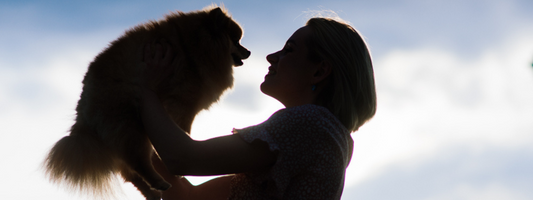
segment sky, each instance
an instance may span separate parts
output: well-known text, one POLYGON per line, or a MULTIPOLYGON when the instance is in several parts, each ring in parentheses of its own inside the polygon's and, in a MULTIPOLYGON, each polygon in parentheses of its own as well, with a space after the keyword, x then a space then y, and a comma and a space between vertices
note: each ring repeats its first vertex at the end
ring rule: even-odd
MULTIPOLYGON (((221 101, 197 117, 192 127, 192 137, 199 140, 230 134, 233 127, 240 128, 260 123, 283 106, 275 100, 261 93, 259 87, 269 66, 265 56, 282 48, 287 38, 318 10, 331 10, 350 23, 365 37, 373 57, 378 99, 378 111, 373 119, 352 135, 354 142, 354 153, 346 174, 346 181, 342 199, 387 200, 533 200, 533 73, 533 0, 430 0, 426 1, 406 0, 346 1, 336 0, 278 1, 157 1, 123 0, 111 1, 8 1, 0 0, 0 159, 0 199, 85 199, 47 181, 40 166, 47 152, 55 142, 67 134, 75 115, 74 109, 81 92, 81 81, 88 65, 97 54, 129 28, 149 20, 157 20, 174 10, 187 11, 199 10, 212 3, 223 4, 244 29, 243 45, 252 51, 252 56, 234 71, 235 87, 224 95, 221 101)), ((124 183, 118 199, 144 199, 130 184, 124 183)), ((213 177, 190 177, 191 182, 198 184, 213 177)))

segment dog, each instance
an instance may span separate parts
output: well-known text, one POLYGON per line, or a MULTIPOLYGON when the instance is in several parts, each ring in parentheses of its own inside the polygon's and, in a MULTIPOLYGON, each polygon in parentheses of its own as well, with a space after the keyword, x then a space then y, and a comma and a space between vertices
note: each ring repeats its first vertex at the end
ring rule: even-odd
POLYGON ((99 54, 95 58, 90 64, 83 80, 83 90, 77 105, 75 122, 70 129, 70 134, 59 140, 51 149, 43 163, 47 177, 53 182, 67 186, 71 189, 89 194, 105 196, 112 195, 112 183, 115 175, 121 175, 125 181, 131 182, 148 200, 160 200, 162 191, 172 186, 162 178, 154 169, 151 163, 151 157, 154 150, 144 130, 139 110, 140 102, 140 94, 139 49, 151 41, 163 41, 171 47, 177 61, 173 71, 157 85, 155 91, 168 113, 176 124, 189 134, 194 117, 202 110, 207 109, 214 103, 218 101, 222 93, 233 86, 233 66, 243 66, 242 60, 250 57, 250 52, 239 43, 243 33, 239 24, 231 18, 226 9, 213 5, 202 10, 185 13, 180 11, 172 12, 159 21, 151 21, 136 26, 128 30, 99 54))

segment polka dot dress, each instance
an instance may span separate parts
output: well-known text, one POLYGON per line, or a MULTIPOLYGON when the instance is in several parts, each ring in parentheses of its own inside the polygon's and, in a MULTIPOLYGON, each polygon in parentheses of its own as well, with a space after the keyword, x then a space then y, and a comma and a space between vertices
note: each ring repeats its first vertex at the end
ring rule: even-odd
POLYGON ((324 107, 309 104, 300 106, 283 109, 276 112, 266 121, 258 125, 234 130, 234 134, 238 134, 242 139, 249 143, 258 140, 265 142, 269 145, 270 150, 277 153, 277 161, 269 170, 258 172, 236 174, 232 181, 230 199, 234 200, 251 199, 255 200, 268 199, 340 199, 344 185, 345 170, 352 156, 353 142, 350 133, 332 113, 324 107))

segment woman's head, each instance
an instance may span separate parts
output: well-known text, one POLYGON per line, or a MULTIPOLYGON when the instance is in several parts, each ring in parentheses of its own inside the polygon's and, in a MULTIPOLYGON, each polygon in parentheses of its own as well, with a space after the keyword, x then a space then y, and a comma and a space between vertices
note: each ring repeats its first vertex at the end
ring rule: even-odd
POLYGON ((310 27, 302 27, 296 31, 287 41, 283 49, 267 56, 267 60, 271 65, 263 83, 261 85, 262 92, 278 100, 287 107, 295 106, 314 103, 316 93, 311 87, 329 75, 325 73, 320 73, 324 67, 322 62, 313 62, 307 58, 309 54, 307 43, 312 33, 310 27))
POLYGON ((339 119, 348 130, 355 131, 368 120, 374 116, 376 109, 376 96, 371 58, 365 42, 355 29, 347 24, 327 18, 311 18, 305 26, 299 29, 288 39, 283 49, 267 56, 267 60, 271 65, 264 81, 261 85, 261 89, 264 93, 277 99, 287 107, 312 103, 326 107, 339 119))
POLYGON ((350 131, 355 131, 367 121, 373 117, 376 111, 376 95, 372 63, 369 51, 364 40, 358 32, 348 24, 331 19, 325 18, 313 18, 307 21, 306 26, 312 29, 311 37, 307 41, 308 51, 308 59, 314 63, 325 62, 332 66, 330 77, 320 84, 326 84, 323 89, 317 97, 316 104, 327 107, 350 131))

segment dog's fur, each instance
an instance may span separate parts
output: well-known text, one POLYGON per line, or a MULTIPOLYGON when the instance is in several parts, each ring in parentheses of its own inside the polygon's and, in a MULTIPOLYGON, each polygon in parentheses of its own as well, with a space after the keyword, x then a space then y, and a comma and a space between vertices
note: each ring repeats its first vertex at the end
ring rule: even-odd
POLYGON ((160 199, 160 191, 170 187, 154 169, 151 164, 152 146, 145 134, 139 111, 140 69, 139 49, 151 41, 163 40, 173 48, 177 61, 174 71, 157 86, 156 92, 171 117, 183 130, 190 132, 191 125, 197 113, 215 103, 224 91, 233 86, 233 67, 242 65, 241 59, 249 58, 250 52, 239 44, 242 33, 240 26, 230 18, 224 8, 213 7, 189 13, 177 12, 171 13, 162 20, 149 22, 130 29, 96 57, 90 65, 83 81, 83 92, 76 108, 77 114, 74 125, 70 128, 70 135, 60 139, 50 151, 44 163, 47 174, 51 181, 65 185, 75 190, 98 195, 108 195, 111 181, 116 174, 120 174, 127 181, 132 182, 147 199, 160 199))

